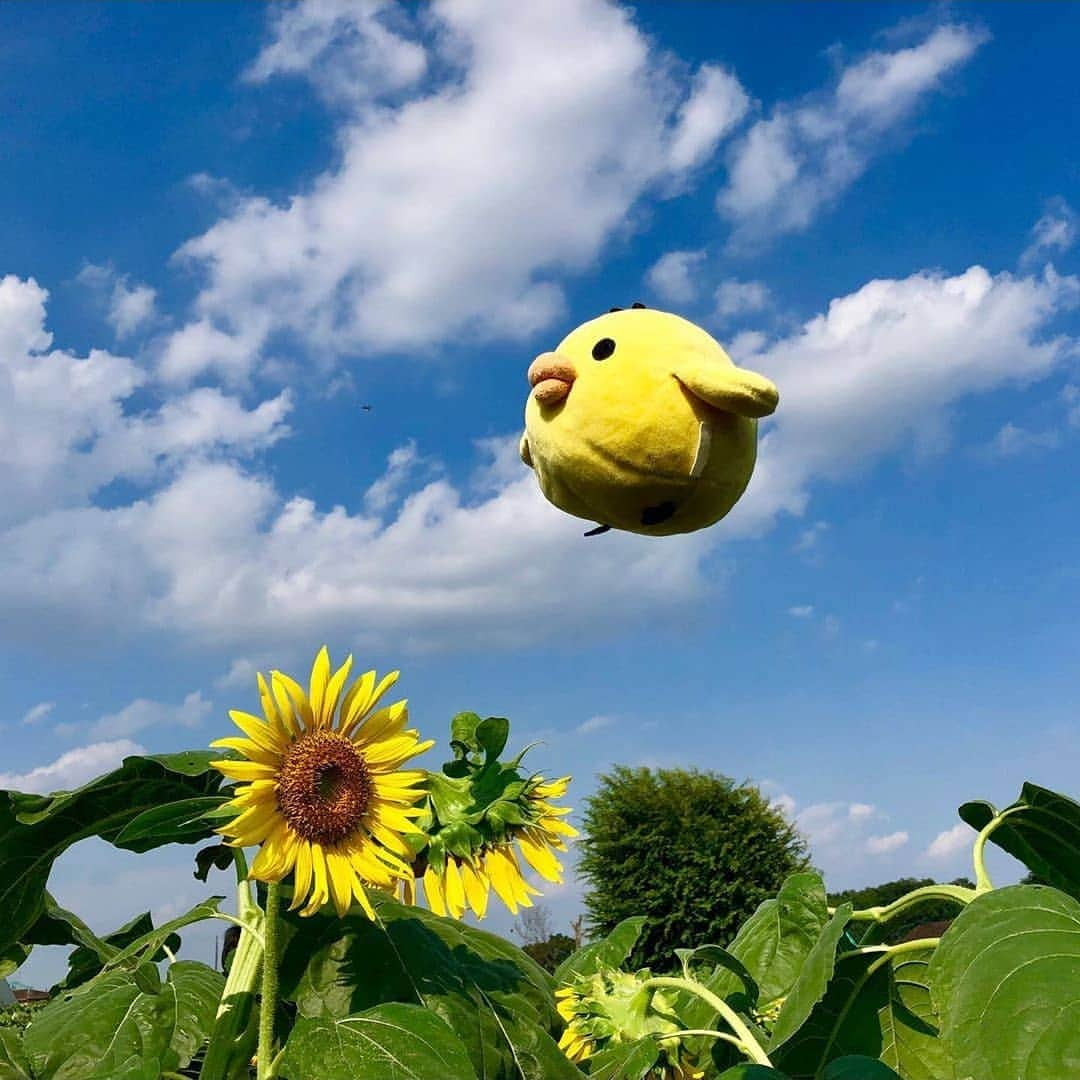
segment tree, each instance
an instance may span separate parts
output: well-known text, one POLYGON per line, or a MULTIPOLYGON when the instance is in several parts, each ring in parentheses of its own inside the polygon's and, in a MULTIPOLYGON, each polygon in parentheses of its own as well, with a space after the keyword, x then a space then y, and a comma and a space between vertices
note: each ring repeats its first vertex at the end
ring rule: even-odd
POLYGON ((601 778, 599 791, 587 801, 578 869, 590 886, 585 901, 593 930, 605 934, 626 917, 643 914, 648 919, 630 963, 660 971, 673 969, 677 964, 673 949, 690 944, 728 944, 742 922, 765 900, 775 895, 786 876, 807 866, 806 845, 795 828, 756 788, 710 772, 619 767, 601 778))

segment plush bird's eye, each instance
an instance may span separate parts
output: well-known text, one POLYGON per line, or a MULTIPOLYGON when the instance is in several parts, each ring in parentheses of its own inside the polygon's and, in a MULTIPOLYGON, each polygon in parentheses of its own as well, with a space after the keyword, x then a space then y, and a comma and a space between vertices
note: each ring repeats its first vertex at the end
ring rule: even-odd
POLYGON ((603 338, 596 342, 592 350, 592 355, 595 360, 603 360, 608 358, 614 353, 616 346, 614 340, 607 338, 603 338))

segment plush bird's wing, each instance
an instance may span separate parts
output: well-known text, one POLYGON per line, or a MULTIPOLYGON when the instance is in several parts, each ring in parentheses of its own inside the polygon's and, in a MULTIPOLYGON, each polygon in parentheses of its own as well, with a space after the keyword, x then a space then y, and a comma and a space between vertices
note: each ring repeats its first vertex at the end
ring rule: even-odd
POLYGON ((529 446, 527 434, 523 432, 519 444, 519 453, 522 461, 532 469, 533 463, 529 446))
POLYGON ((703 362, 682 364, 673 373, 686 389, 702 400, 716 408, 750 418, 759 418, 772 414, 777 407, 779 395, 776 387, 769 379, 752 371, 738 367, 703 362))

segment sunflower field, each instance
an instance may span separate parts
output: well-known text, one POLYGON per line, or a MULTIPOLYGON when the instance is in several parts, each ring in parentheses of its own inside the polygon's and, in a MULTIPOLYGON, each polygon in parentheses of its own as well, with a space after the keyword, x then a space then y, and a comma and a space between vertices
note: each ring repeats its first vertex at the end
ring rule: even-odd
POLYGON ((26 1028, 0 1025, 0 1080, 547 1080, 784 1080, 1066 1080, 1080 1075, 1080 804, 1031 783, 1003 810, 984 802, 965 803, 958 813, 973 830, 974 888, 931 884, 878 908, 830 907, 817 873, 796 872, 725 943, 686 941, 661 971, 625 968, 646 919, 632 917, 566 959, 552 976, 513 944, 461 921, 466 912, 482 918, 494 901, 517 913, 539 893, 530 876, 557 883, 574 829, 566 823, 569 778, 540 776, 506 753, 509 721, 462 712, 450 723, 450 759, 435 773, 412 760, 433 745, 410 727, 406 702, 382 703, 397 675, 351 677, 351 658, 335 670, 324 648, 316 657, 307 687, 277 671, 257 682, 261 713, 231 713, 242 735, 221 738, 213 751, 126 757, 121 767, 75 790, 47 795, 0 791, 0 975, 12 974, 38 944, 72 946, 67 974, 26 1028), (52 863, 71 845, 92 835, 133 853, 171 844, 197 845, 194 874, 235 876, 235 908, 217 895, 157 927, 145 914, 101 937, 47 891, 52 863), (183 929, 214 918, 242 928, 228 975, 180 955, 183 929), (1018 858, 1045 885, 992 886, 983 861, 987 842, 1018 858), (924 905, 946 903, 955 915, 940 937, 885 942, 924 905))

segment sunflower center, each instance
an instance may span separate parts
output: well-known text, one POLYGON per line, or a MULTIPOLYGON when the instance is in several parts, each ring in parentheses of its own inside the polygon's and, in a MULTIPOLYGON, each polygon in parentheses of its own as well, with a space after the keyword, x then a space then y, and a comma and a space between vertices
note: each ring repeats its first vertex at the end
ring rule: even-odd
POLYGON ((373 788, 371 772, 363 756, 350 740, 337 732, 315 731, 302 735, 288 751, 278 777, 277 800, 280 811, 290 826, 303 840, 324 845, 334 844, 352 835, 360 825, 372 801, 373 788))

